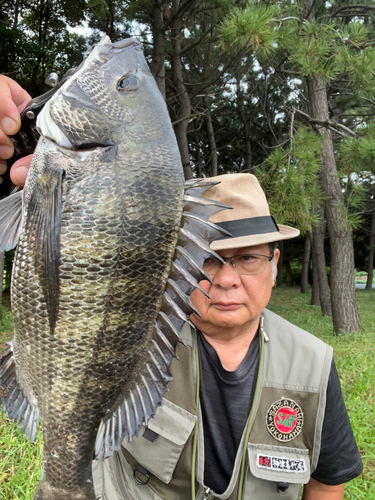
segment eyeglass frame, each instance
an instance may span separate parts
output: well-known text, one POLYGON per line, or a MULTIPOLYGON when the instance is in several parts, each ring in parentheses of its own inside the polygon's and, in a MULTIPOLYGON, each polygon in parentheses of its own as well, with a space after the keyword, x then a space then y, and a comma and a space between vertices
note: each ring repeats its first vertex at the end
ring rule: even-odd
MULTIPOLYGON (((220 256, 221 261, 215 257, 213 257, 217 262, 220 266, 218 270, 216 271, 215 275, 222 269, 223 265, 224 265, 228 262, 230 263, 233 269, 236 269, 234 259, 238 258, 239 257, 251 256, 260 257, 264 257, 270 262, 273 260, 274 256, 274 251, 272 251, 270 255, 259 254, 253 253, 235 255, 230 257, 224 257, 220 256)), ((261 271, 260 273, 254 274, 244 274, 236 273, 243 276, 250 276, 260 274, 265 271, 261 271)), ((206 271, 208 275, 210 275, 209 271, 205 270, 206 271)), ((203 265, 203 270, 204 268, 204 263, 203 265)))

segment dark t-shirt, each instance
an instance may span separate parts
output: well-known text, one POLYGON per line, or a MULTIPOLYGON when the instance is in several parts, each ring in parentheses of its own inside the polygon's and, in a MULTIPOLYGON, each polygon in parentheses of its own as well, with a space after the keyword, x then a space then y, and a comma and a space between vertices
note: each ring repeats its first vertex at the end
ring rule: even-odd
MULTIPOLYGON (((214 348, 206 341, 201 333, 198 334, 198 344, 200 371, 200 401, 203 421, 205 454, 204 483, 219 495, 226 490, 230 480, 239 444, 252 406, 259 364, 259 330, 254 338, 244 359, 235 371, 228 371, 224 369, 214 348)), ((343 399, 339 379, 333 360, 327 388, 327 401, 322 432, 321 450, 317 467, 312 476, 315 480, 328 485, 337 485, 351 480, 362 472, 362 461, 354 437, 343 399)))

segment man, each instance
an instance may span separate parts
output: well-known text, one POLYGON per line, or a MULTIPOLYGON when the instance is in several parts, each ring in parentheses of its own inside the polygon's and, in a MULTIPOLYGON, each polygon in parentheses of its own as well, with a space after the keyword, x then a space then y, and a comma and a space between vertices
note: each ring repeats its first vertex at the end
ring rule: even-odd
MULTIPOLYGON (((249 174, 234 174, 215 178, 222 182, 209 190, 205 196, 234 207, 214 215, 211 219, 230 231, 234 237, 213 242, 212 246, 226 263, 210 258, 203 265, 213 284, 202 280, 201 285, 209 295, 209 299, 196 289, 190 298, 202 316, 191 315, 196 330, 186 325, 183 334, 187 347, 178 346, 179 360, 172 363, 173 381, 155 417, 130 443, 124 441, 122 450, 106 461, 93 463, 95 489, 98 498, 110 500, 155 500, 226 499, 230 500, 265 499, 297 499, 304 484, 303 500, 339 500, 343 498, 344 483, 361 473, 362 464, 342 398, 339 381, 332 357, 332 349, 319 340, 265 309, 271 295, 279 253, 274 242, 298 236, 298 230, 284 226, 278 227, 271 217, 265 196, 255 177, 249 174)), ((15 117, 13 130, 18 127, 16 105, 22 106, 24 95, 14 84, 0 78, 0 121, 2 129, 0 136, 0 157, 7 158, 8 137, 11 123, 2 119, 15 117)), ((27 165, 20 160, 14 167, 27 165)))

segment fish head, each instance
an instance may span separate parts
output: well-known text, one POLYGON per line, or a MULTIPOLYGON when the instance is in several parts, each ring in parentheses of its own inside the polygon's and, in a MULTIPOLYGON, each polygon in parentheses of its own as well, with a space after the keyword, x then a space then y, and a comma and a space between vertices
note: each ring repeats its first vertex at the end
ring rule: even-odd
POLYGON ((78 69, 56 93, 46 105, 38 117, 37 126, 41 134, 63 148, 73 150, 91 149, 100 146, 110 146, 121 143, 130 146, 150 148, 154 144, 162 145, 166 141, 175 140, 166 104, 151 73, 143 53, 142 46, 135 38, 129 38, 113 43, 106 35, 94 48, 78 69))

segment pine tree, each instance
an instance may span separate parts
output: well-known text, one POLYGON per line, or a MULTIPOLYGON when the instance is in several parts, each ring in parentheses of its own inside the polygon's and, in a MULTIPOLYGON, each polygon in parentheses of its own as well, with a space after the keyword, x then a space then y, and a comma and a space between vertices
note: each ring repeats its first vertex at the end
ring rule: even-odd
POLYGON ((302 0, 301 6, 297 6, 292 2, 278 2, 270 6, 250 1, 246 10, 235 9, 223 23, 221 45, 229 50, 245 48, 256 54, 259 59, 267 60, 280 74, 297 76, 300 80, 300 94, 308 103, 308 107, 294 109, 292 114, 305 118, 322 138, 321 153, 321 183, 325 196, 325 210, 331 243, 331 289, 333 322, 335 331, 361 331, 361 325, 355 301, 354 274, 354 252, 351 225, 338 171, 335 152, 337 136, 356 135, 343 120, 332 119, 332 107, 330 98, 336 94, 345 95, 349 90, 356 92, 359 99, 374 99, 375 50, 372 44, 373 25, 369 13, 370 9, 375 7, 373 1, 367 10, 362 5, 360 10, 347 6, 302 0), (284 56, 282 63, 276 66, 274 61, 281 50, 284 56))

